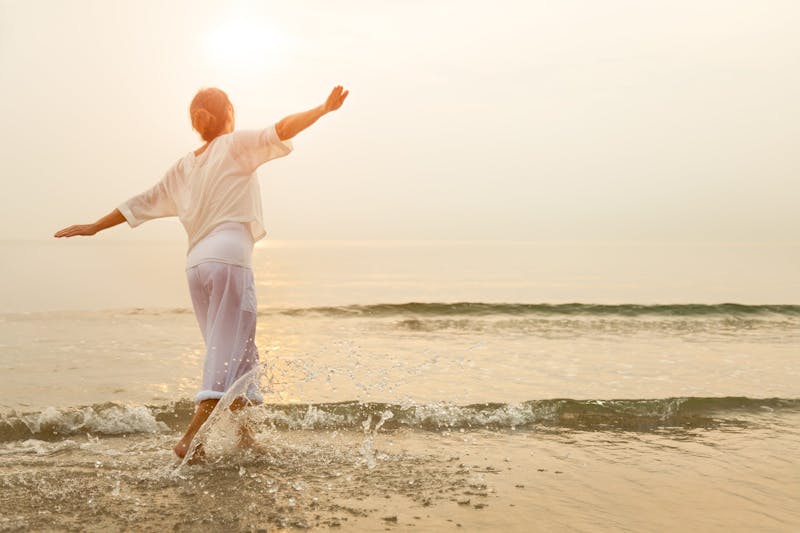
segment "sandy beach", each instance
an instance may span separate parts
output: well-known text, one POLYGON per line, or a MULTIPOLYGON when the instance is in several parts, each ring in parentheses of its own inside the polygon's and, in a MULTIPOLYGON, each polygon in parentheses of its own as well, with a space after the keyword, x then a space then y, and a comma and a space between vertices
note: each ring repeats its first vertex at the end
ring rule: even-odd
MULTIPOLYGON (((82 246, 87 268, 77 265, 64 274, 76 280, 43 294, 33 310, 24 308, 25 300, 6 299, 18 310, 0 314, 0 367, 10 377, 0 407, 0 529, 7 531, 299 531, 304 529, 354 531, 706 531, 793 531, 800 527, 800 448, 800 369, 796 364, 800 309, 791 305, 645 303, 609 304, 564 302, 575 290, 600 295, 608 287, 540 263, 535 245, 492 245, 485 249, 528 268, 500 280, 487 263, 444 276, 443 259, 427 257, 442 245, 364 245, 349 248, 362 265, 357 272, 330 247, 299 246, 256 250, 262 295, 257 333, 263 365, 259 381, 267 404, 248 411, 263 453, 242 452, 230 440, 236 428, 227 416, 211 422, 206 439, 207 464, 182 466, 171 451, 192 414, 205 349, 195 319, 168 275, 148 292, 83 291, 88 309, 58 309, 65 298, 103 270, 123 270, 134 250, 103 262, 100 247, 82 246), (544 283, 554 292, 553 303, 502 303, 511 291, 530 301, 544 283), (392 262, 408 255, 430 259, 416 267, 414 283, 398 283, 412 263, 392 262), (299 265, 325 265, 300 282, 287 275, 299 265), (486 301, 457 303, 479 285, 486 301), (337 304, 356 293, 366 301, 337 304), (535 274, 544 281, 534 286, 525 280, 535 274), (162 306, 138 307, 144 301, 159 301, 162 306)), ((140 245, 136 256, 150 258, 149 268, 167 271, 174 258, 164 244, 140 245)), ((706 275, 685 278, 684 290, 696 301, 711 301, 718 287, 706 284, 706 275)), ((7 269, 22 269, 27 257, 45 254, 47 246, 11 245, 7 269)), ((653 269, 645 281, 653 294, 669 294, 668 272, 653 269)), ((473 251, 459 244, 446 248, 450 258, 473 251)), ((726 249, 720 262, 728 261, 735 249, 726 249)), ((765 267, 775 256, 759 256, 765 267)))
POLYGON ((4 530, 273 531, 340 528, 344 531, 546 531, 693 530, 714 531, 790 531, 800 525, 797 498, 800 476, 791 459, 799 452, 797 434, 800 411, 786 416, 784 431, 736 428, 641 432, 589 432, 547 428, 518 431, 447 431, 439 433, 397 430, 370 436, 351 431, 264 432, 260 436, 269 453, 257 456, 219 447, 209 455, 209 464, 175 469, 168 445, 173 436, 75 437, 59 442, 28 441, 3 447, 0 461, 5 509, 0 526, 4 530))

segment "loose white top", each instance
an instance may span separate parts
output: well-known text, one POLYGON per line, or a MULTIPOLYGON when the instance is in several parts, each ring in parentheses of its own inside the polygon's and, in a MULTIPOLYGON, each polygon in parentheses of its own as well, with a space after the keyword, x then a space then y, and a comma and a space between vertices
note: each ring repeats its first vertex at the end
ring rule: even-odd
POLYGON ((260 130, 241 130, 215 138, 198 157, 192 151, 177 161, 153 187, 121 204, 118 208, 130 226, 135 227, 148 220, 164 217, 178 216, 187 233, 190 249, 222 222, 241 222, 248 226, 254 243, 265 236, 259 182, 255 172, 257 167, 270 160, 287 155, 294 149, 290 140, 279 140, 274 124, 268 128, 260 130))

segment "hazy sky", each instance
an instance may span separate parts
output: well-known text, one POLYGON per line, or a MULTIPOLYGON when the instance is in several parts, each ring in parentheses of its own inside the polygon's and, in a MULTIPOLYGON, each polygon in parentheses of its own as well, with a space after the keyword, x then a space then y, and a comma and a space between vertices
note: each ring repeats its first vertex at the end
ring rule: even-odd
MULTIPOLYGON (((199 87, 216 85, 229 93, 237 112, 237 128, 265 127, 286 115, 321 104, 333 85, 343 84, 351 93, 343 108, 294 138, 295 153, 260 168, 267 236, 274 239, 436 239, 742 241, 798 241, 800 193, 800 4, 795 0, 546 1, 308 1, 296 2, 0 1, 0 155, 4 164, 0 184, 0 238, 46 239, 63 226, 93 221, 157 181, 175 160, 203 144, 188 122, 188 105, 199 87)), ((103 239, 185 239, 178 219, 165 219, 131 230, 125 225, 105 232, 103 239)))

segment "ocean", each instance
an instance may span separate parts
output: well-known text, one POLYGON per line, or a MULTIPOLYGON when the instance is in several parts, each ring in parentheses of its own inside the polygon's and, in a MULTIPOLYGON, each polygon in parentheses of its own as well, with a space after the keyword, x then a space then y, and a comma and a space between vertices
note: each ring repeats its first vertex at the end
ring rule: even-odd
POLYGON ((800 525, 800 247, 794 244, 445 242, 260 242, 253 255, 260 313, 256 340, 262 364, 257 377, 267 402, 240 415, 220 411, 204 429, 208 461, 200 465, 186 465, 171 452, 193 412, 205 349, 191 306, 183 270, 185 243, 92 239, 1 242, 0 366, 6 393, 0 401, 0 530, 273 531, 338 528, 348 531, 798 531, 800 525), (261 452, 237 450, 232 440, 237 416, 247 416, 256 429, 261 452))

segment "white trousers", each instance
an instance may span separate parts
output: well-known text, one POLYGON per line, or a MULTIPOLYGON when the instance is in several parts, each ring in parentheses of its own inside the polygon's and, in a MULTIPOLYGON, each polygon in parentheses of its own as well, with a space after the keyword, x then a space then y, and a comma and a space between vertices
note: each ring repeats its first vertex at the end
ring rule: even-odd
MULTIPOLYGON (((257 317, 257 307, 253 272, 250 268, 219 262, 203 262, 186 270, 193 307, 206 344, 206 352, 201 389, 195 397, 195 403, 209 399, 221 399, 242 376, 249 373, 255 375, 259 360, 259 354, 254 341, 257 317)), ((264 403, 258 388, 257 379, 246 385, 246 397, 254 403, 264 403)))

